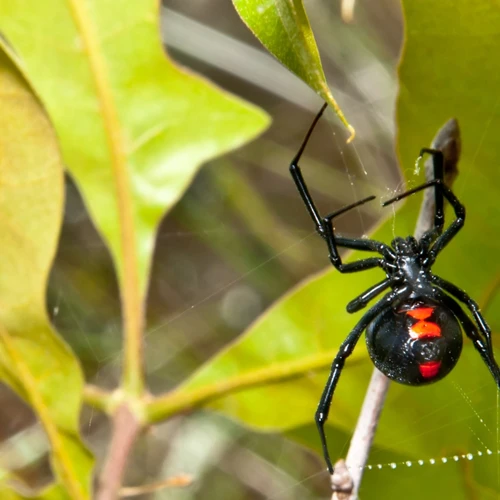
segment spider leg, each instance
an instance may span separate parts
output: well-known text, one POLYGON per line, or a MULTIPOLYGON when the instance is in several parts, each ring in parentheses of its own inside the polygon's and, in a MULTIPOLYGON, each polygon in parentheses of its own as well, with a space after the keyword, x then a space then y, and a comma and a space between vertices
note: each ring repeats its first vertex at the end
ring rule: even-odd
MULTIPOLYGON (((342 261, 337 248, 337 241, 334 235, 332 221, 327 217, 323 218, 324 226, 324 236, 328 247, 330 260, 333 266, 341 273, 347 273, 361 271, 377 267, 385 269, 387 262, 384 258, 374 257, 363 259, 345 264, 342 261)), ((343 237, 343 242, 348 244, 344 245, 348 248, 357 246, 361 247, 361 243, 365 241, 370 243, 366 248, 360 248, 363 249, 373 250, 373 244, 378 244, 378 242, 368 240, 348 239, 343 237)))
POLYGON ((374 285, 364 292, 357 297, 352 300, 347 304, 346 309, 348 313, 353 313, 358 311, 364 308, 368 303, 371 300, 391 286, 392 281, 388 277, 382 281, 374 285))
POLYGON ((450 203, 454 209, 456 218, 436 240, 430 250, 427 260, 424 264, 429 268, 434 262, 437 256, 444 248, 456 235, 464 225, 466 213, 465 207, 460 202, 451 190, 443 184, 441 184, 444 196, 450 203))
POLYGON ((441 234, 444 224, 444 198, 446 195, 443 189, 444 185, 444 156, 442 151, 436 149, 422 148, 417 161, 421 159, 426 153, 432 156, 433 162, 433 180, 429 181, 422 185, 407 191, 383 203, 384 207, 428 187, 434 186, 435 197, 434 220, 434 228, 427 232, 433 235, 436 233, 441 234))
POLYGON ((434 228, 425 232, 419 240, 421 249, 421 255, 426 256, 430 247, 441 233, 438 228, 434 228))
POLYGON ((471 312, 479 328, 480 332, 484 335, 489 353, 493 356, 491 333, 491 329, 482 315, 478 304, 465 292, 455 285, 435 275, 431 275, 431 281, 439 287, 447 292, 456 299, 466 305, 466 306, 471 312))
POLYGON ((344 207, 339 210, 329 214, 322 219, 323 224, 324 236, 329 246, 330 254, 332 251, 338 264, 342 264, 338 252, 337 247, 342 247, 359 250, 377 252, 387 259, 392 260, 396 259, 396 255, 390 246, 376 240, 357 238, 348 238, 335 236, 333 226, 333 219, 351 209, 376 197, 372 196, 351 205, 344 207))
POLYGON ((441 190, 445 198, 447 199, 454 209, 456 218, 439 237, 438 236, 428 253, 428 255, 423 264, 427 269, 431 267, 437 256, 443 249, 456 235, 463 226, 465 221, 465 208, 450 189, 444 185, 441 179, 434 179, 401 194, 383 203, 384 207, 388 205, 429 187, 435 186, 437 190, 441 190))
POLYGON ((320 214, 307 187, 298 163, 302 155, 316 125, 327 106, 326 102, 317 114, 310 127, 299 150, 290 164, 290 172, 303 201, 316 227, 317 232, 325 239, 330 238, 329 245, 333 250, 335 265, 341 272, 353 272, 359 270, 368 269, 379 265, 378 261, 367 259, 369 261, 357 266, 348 264, 345 271, 337 250, 337 246, 341 246, 347 248, 382 253, 385 257, 389 256, 395 259, 395 255, 388 245, 374 240, 354 239, 341 237, 337 238, 333 237, 333 228, 332 226, 331 236, 327 237, 326 233, 327 231, 326 226, 330 225, 333 218, 367 202, 372 200, 376 197, 371 196, 354 203, 328 215, 324 219, 320 214))
POLYGON ((315 414, 315 419, 322 445, 324 457, 330 474, 334 473, 328 450, 324 426, 328 418, 331 402, 346 359, 353 351, 357 343, 363 332, 372 320, 385 309, 391 306, 394 301, 399 298, 409 294, 410 290, 406 287, 390 292, 382 298, 366 312, 341 345, 339 350, 332 364, 330 373, 315 414))
POLYGON ((375 267, 380 266, 383 259, 377 258, 372 258, 364 259, 348 264, 343 264, 338 251, 337 245, 348 248, 369 251, 384 252, 385 254, 394 255, 391 249, 383 243, 372 240, 367 240, 351 238, 335 238, 333 232, 333 227, 331 221, 333 217, 373 199, 374 197, 369 197, 346 207, 322 219, 315 206, 305 183, 298 165, 291 164, 290 170, 305 204, 313 220, 316 224, 317 231, 327 242, 332 263, 339 271, 345 273, 365 270, 375 267))
MULTIPOLYGON (((324 105, 314 120, 297 154, 292 161, 290 165, 290 172, 303 201, 314 223, 315 223, 317 232, 324 237, 324 223, 325 219, 322 218, 314 202, 303 177, 301 170, 298 164, 298 162, 301 157, 309 139, 314 127, 324 111, 326 105, 324 105)), ((367 202, 375 199, 375 196, 369 196, 359 201, 342 208, 334 213, 328 215, 326 219, 330 220, 337 216, 342 214, 367 202)), ((386 246, 379 242, 377 246, 386 246)))
POLYGON ((439 299, 448 306, 459 320, 467 336, 472 341, 474 346, 484 361, 496 382, 498 388, 500 389, 500 370, 492 352, 491 344, 487 342, 485 343, 483 339, 479 334, 475 325, 455 300, 443 293, 439 293, 439 299))
MULTIPOLYGON (((376 252, 381 254, 385 257, 391 259, 395 259, 396 255, 390 246, 378 241, 370 239, 358 238, 348 238, 340 236, 335 236, 335 242, 337 247, 342 247, 355 250, 368 251, 376 252)), ((324 219, 329 219, 330 216, 328 216, 324 219)))
MULTIPOLYGON (((434 179, 439 179, 444 184, 444 156, 442 151, 436 149, 426 148, 422 148, 420 151, 419 158, 422 158, 425 153, 430 154, 433 160, 433 169, 434 179)), ((444 201, 443 192, 436 185, 435 192, 435 206, 434 225, 440 234, 444 226, 444 201)))
POLYGON ((298 163, 302 155, 316 125, 327 106, 326 102, 320 110, 314 119, 296 155, 293 159, 290 165, 290 172, 294 180, 298 190, 307 209, 316 226, 317 231, 321 236, 323 233, 322 220, 309 192, 304 180, 298 163))

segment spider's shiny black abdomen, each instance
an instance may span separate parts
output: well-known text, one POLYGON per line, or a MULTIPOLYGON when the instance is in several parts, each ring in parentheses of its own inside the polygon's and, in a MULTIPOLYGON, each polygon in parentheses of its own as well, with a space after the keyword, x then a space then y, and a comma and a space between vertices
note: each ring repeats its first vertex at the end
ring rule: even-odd
POLYGON ((402 384, 415 385, 424 385, 440 380, 450 372, 458 361, 462 347, 462 333, 458 322, 453 313, 446 306, 426 298, 419 300, 412 299, 383 311, 366 328, 366 342, 370 356, 376 367, 389 378, 402 384))

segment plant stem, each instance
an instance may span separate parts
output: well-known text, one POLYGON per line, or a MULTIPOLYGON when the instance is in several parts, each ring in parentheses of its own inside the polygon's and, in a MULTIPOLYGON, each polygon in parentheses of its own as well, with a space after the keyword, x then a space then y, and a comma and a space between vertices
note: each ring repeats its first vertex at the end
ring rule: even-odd
MULTIPOLYGON (((357 500, 363 474, 390 384, 390 380, 375 368, 369 385, 350 445, 345 462, 341 459, 335 464, 335 468, 340 467, 340 472, 332 474, 332 487, 333 491, 332 500, 357 500)), ((458 124, 455 119, 451 119, 439 130, 431 144, 431 148, 441 150, 444 155, 444 181, 447 186, 451 187, 458 173, 457 164, 460 156, 461 144, 458 124)), ((414 233, 417 240, 428 230, 432 228, 434 221, 435 199, 433 190, 428 189, 424 193, 424 197, 414 233)), ((425 164, 425 174, 427 180, 431 180, 434 176, 432 160, 428 159, 425 164)))
POLYGON ((84 403, 107 414, 109 414, 112 403, 113 393, 108 392, 96 386, 91 384, 87 384, 84 388, 83 399, 84 403))
POLYGON ((122 498, 140 496, 161 491, 162 490, 172 488, 179 488, 188 486, 193 482, 193 478, 189 475, 185 474, 177 475, 158 482, 140 486, 121 487, 119 496, 122 498))
POLYGON ((114 180, 119 229, 119 241, 110 245, 112 251, 117 262, 117 269, 120 282, 122 309, 123 313, 124 351, 123 386, 128 395, 141 396, 144 391, 144 379, 142 361, 143 306, 143 295, 144 286, 139 277, 139 262, 136 248, 137 238, 134 217, 134 202, 129 171, 127 165, 125 135, 121 129, 115 99, 111 91, 111 87, 102 48, 99 44, 100 39, 94 31, 94 25, 91 21, 91 15, 85 3, 72 0, 67 3, 78 29, 91 72, 105 131, 111 169, 114 180))
POLYGON ((214 400, 242 390, 248 388, 275 382, 282 382, 288 379, 301 376, 310 372, 326 368, 331 365, 331 360, 335 353, 330 350, 317 355, 310 356, 297 361, 293 360, 274 364, 264 368, 255 370, 219 381, 188 390, 182 387, 180 389, 155 398, 146 406, 145 422, 152 423, 162 421, 174 414, 195 408, 214 400))
POLYGON ((116 411, 114 415, 113 422, 112 436, 109 449, 100 479, 97 493, 96 500, 116 500, 121 486, 128 457, 132 449, 134 443, 141 429, 141 423, 131 411, 125 402, 116 411))

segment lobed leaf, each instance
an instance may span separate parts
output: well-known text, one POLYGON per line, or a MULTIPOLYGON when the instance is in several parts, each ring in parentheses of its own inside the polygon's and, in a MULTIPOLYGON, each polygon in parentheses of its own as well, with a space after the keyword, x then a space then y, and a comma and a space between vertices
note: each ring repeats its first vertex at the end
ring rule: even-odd
POLYGON ((158 23, 159 3, 155 0, 129 0, 125 9, 119 0, 51 0, 27 3, 23 0, 4 0, 0 6, 0 27, 20 58, 27 76, 40 96, 57 131, 65 163, 81 189, 90 213, 110 249, 116 266, 121 288, 126 336, 125 361, 126 390, 138 394, 144 389, 140 367, 143 306, 157 227, 161 218, 180 198, 202 163, 215 156, 241 145, 259 133, 268 124, 268 118, 262 111, 222 91, 204 80, 176 67, 165 55, 159 36, 158 23))
POLYGON ((2 119, 0 123, 0 232, 2 236, 2 257, 0 261, 0 376, 30 404, 42 423, 52 448, 52 465, 58 480, 63 484, 72 499, 90 498, 90 479, 93 460, 79 437, 78 426, 83 380, 78 362, 66 346, 53 332, 45 308, 45 292, 47 279, 58 239, 63 207, 63 168, 53 130, 38 100, 22 76, 5 53, 0 52, 0 94, 2 119))

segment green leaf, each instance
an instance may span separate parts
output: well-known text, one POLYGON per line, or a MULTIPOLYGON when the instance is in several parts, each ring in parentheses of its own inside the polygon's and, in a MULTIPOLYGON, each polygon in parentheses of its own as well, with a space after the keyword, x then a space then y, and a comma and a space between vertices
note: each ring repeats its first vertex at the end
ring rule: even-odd
MULTIPOLYGON (((498 140, 500 117, 497 107, 497 95, 500 84, 500 58, 491 56, 500 52, 500 6, 489 2, 425 2, 404 2, 406 22, 406 44, 400 71, 400 94, 398 103, 399 149, 403 171, 410 174, 408 181, 412 186, 423 180, 411 175, 420 147, 428 146, 436 131, 450 118, 456 115, 461 125, 463 149, 460 172, 453 190, 467 207, 467 221, 464 229, 441 255, 433 271, 464 289, 481 304, 498 288, 498 256, 500 252, 500 219, 497 215, 500 155, 498 140), (442 22, 452 16, 455 22, 442 22)), ((200 369, 186 384, 152 408, 157 416, 172 403, 183 401, 184 406, 204 404, 262 430, 291 430, 312 422, 315 409, 327 377, 330 360, 361 314, 349 315, 345 312, 345 303, 384 277, 379 270, 348 275, 328 270, 292 291, 267 312, 237 341, 200 369)), ((400 498, 403 489, 406 498, 420 498, 424 478, 433 475, 440 485, 453 485, 451 497, 464 499, 488 489, 497 489, 497 459, 485 450, 497 450, 497 389, 489 371, 466 338, 464 351, 457 367, 447 378, 435 385, 415 388, 392 384, 376 437, 376 448, 369 463, 379 463, 378 449, 406 460, 425 460, 425 467, 414 466, 408 475, 399 473, 399 491, 383 498, 400 498), (447 463, 433 469, 428 460, 439 460, 448 456, 447 463), (472 463, 462 456, 468 452, 474 454, 472 463), (467 485, 463 486, 464 467, 468 470, 467 485)), ((372 368, 362 340, 345 367, 333 401, 328 425, 351 436, 372 368)), ((388 242, 397 234, 413 234, 422 196, 413 196, 397 214, 376 232, 375 238, 388 242)), ((500 307, 488 307, 484 312, 494 331, 500 326, 500 307)), ((345 455, 345 442, 331 441, 333 457, 345 455)), ((380 487, 362 490, 363 498, 379 498, 380 487)), ((443 489, 430 487, 425 496, 442 499, 443 489)), ((319 438, 311 434, 310 446, 318 448, 319 438)), ((497 359, 500 359, 500 342, 495 338, 497 359)), ((453 218, 452 212, 447 211, 448 222, 453 218)))
POLYGON ((45 292, 48 275, 58 239, 63 207, 63 169, 54 132, 40 104, 22 76, 2 51, 0 57, 0 94, 2 115, 0 137, 0 174, 1 178, 0 201, 0 233, 2 237, 2 256, 0 263, 0 376, 29 403, 42 423, 52 448, 52 464, 57 477, 73 500, 89 498, 90 478, 93 460, 79 438, 78 426, 83 380, 79 366, 74 356, 52 330, 46 313, 45 292))
POLYGON ((269 120, 263 112, 224 92, 204 80, 176 67, 166 56, 160 41, 158 23, 158 2, 154 0, 130 0, 124 9, 120 1, 49 0, 31 4, 28 10, 25 0, 6 0, 0 4, 0 27, 22 61, 26 74, 41 98, 57 131, 65 163, 80 187, 92 217, 109 246, 116 265, 121 287, 126 341, 125 356, 126 390, 132 393, 142 393, 143 384, 140 366, 143 306, 157 227, 162 216, 176 203, 204 161, 241 145, 263 130, 269 120))
POLYGON ((329 89, 322 67, 319 53, 308 18, 301 0, 233 0, 233 4, 243 21, 270 53, 274 55, 279 61, 307 84, 332 106, 342 122, 350 132, 349 143, 354 137, 355 130, 348 122, 329 89))
POLYGON ((11 489, 0 487, 0 497, 4 500, 66 500, 69 498, 67 494, 60 485, 53 485, 34 495, 29 492, 29 494, 24 495, 17 492, 11 489))

